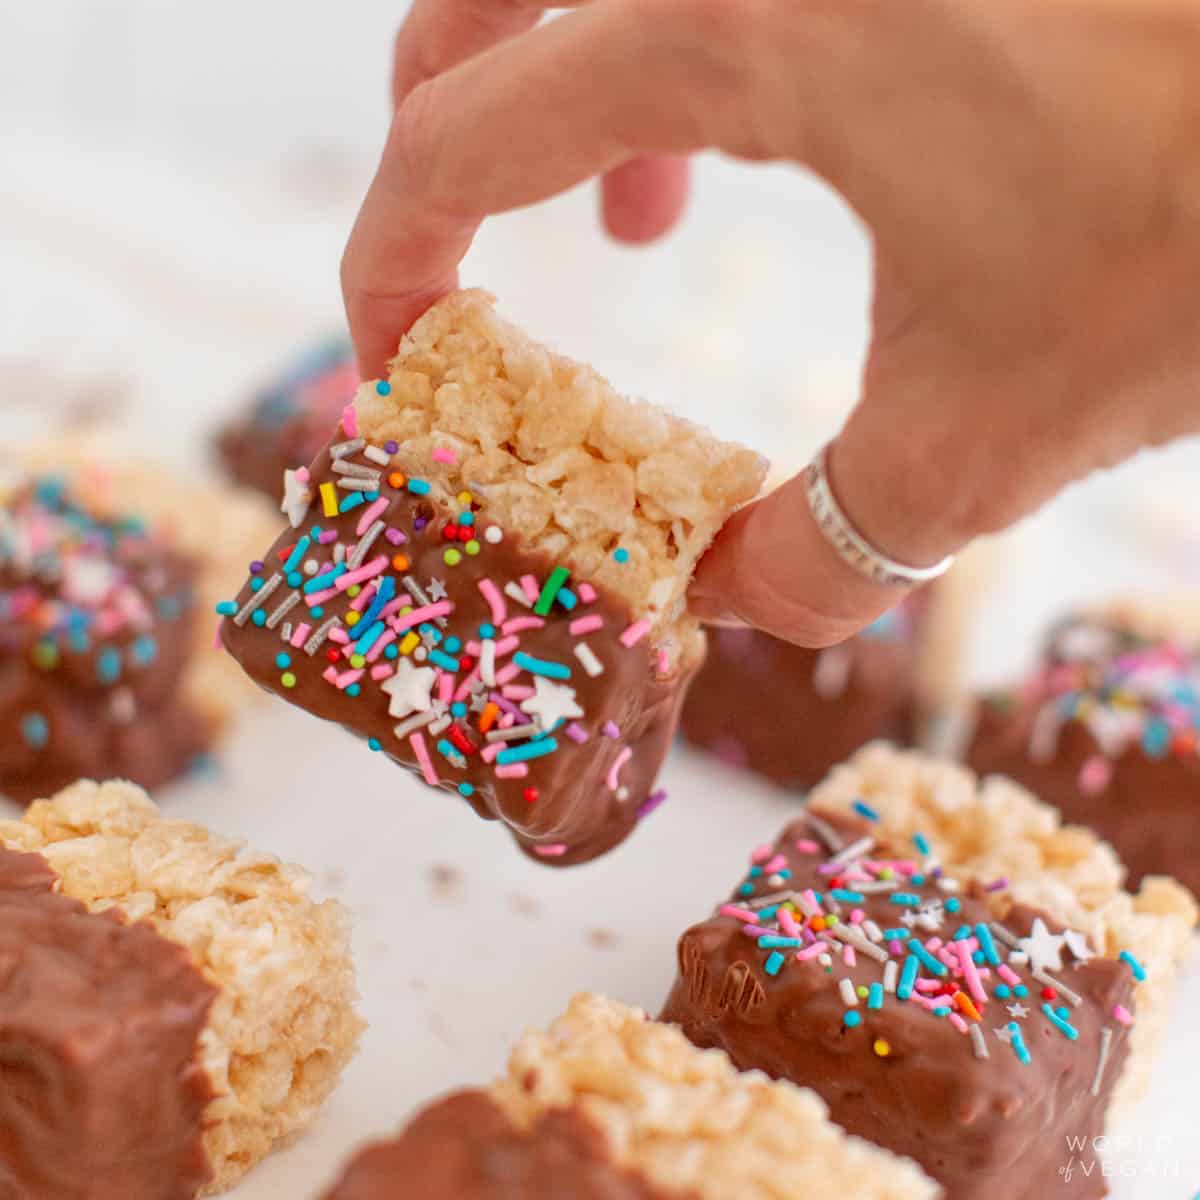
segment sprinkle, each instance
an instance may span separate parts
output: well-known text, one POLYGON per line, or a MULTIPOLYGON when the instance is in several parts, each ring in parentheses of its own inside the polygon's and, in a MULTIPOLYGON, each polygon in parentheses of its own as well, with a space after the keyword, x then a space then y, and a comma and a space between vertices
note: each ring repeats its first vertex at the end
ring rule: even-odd
POLYGON ((986 960, 991 965, 998 966, 1000 962, 998 953, 992 938, 991 931, 985 923, 980 923, 975 926, 975 932, 986 960))
POLYGON ((913 834, 912 840, 917 849, 923 856, 927 856, 931 853, 930 846, 925 836, 922 833, 918 832, 913 834))
POLYGON ((850 904, 856 904, 864 902, 865 898, 861 893, 844 889, 836 889, 831 889, 831 894, 836 900, 850 904))
POLYGON ((785 961, 785 956, 776 950, 767 959, 764 965, 764 971, 772 977, 777 976, 785 961))
POLYGON ((568 737, 578 744, 583 744, 587 742, 590 736, 587 732, 578 722, 572 721, 566 727, 565 731, 568 737))
POLYGON ((1114 1006, 1112 1012, 1113 1018, 1123 1025, 1130 1026, 1134 1023, 1132 1015, 1126 1007, 1118 1004, 1114 1006))
POLYGON ((839 982, 839 989, 843 1003, 847 1007, 856 1007, 858 1004, 858 1000, 853 983, 849 978, 843 977, 839 982))
POLYGON ((425 782, 431 786, 437 786, 440 781, 425 742, 423 734, 414 731, 409 737, 409 741, 425 782))
POLYGON ((852 805, 853 810, 861 816, 870 821, 877 822, 880 818, 878 812, 864 801, 860 799, 856 799, 852 805))
POLYGON ((626 628, 619 636, 620 643, 627 648, 631 648, 644 638, 651 628, 650 620, 642 617, 626 628))
POLYGON ((534 759, 546 756, 557 750, 558 744, 554 737, 543 737, 522 746, 507 748, 498 754, 496 762, 501 765, 534 759))
POLYGON ((327 619, 312 635, 304 645, 304 652, 310 656, 314 655, 316 651, 340 624, 340 620, 335 616, 327 619))
POLYGON ((600 629, 604 626, 604 619, 598 614, 590 614, 570 621, 568 628, 572 636, 582 636, 600 629))
POLYGON ((507 609, 502 595, 496 585, 491 579, 486 578, 479 581, 477 586, 489 607, 492 622, 498 626, 504 625, 507 615, 507 609))
POLYGON ((629 760, 634 753, 631 747, 625 746, 619 753, 616 759, 610 768, 606 778, 606 784, 611 792, 618 791, 620 770, 629 760))
POLYGON ((918 959, 911 954, 906 957, 900 981, 896 993, 899 999, 906 1000, 911 997, 918 972, 920 964, 918 959))
POLYGON ((1113 1035, 1113 1030, 1109 1027, 1104 1027, 1100 1032, 1100 1043, 1098 1063, 1090 1090, 1090 1094, 1094 1097, 1100 1094, 1101 1083, 1109 1057, 1113 1035))
POLYGON ((529 769, 527 764, 523 762, 514 763, 497 766, 494 772, 497 778, 503 779, 512 778, 522 778, 527 777, 529 769))
POLYGON ((334 485, 328 481, 320 485, 319 491, 322 502, 324 515, 331 518, 338 516, 338 502, 334 485))
POLYGON ((1120 960, 1126 963, 1132 971, 1135 979, 1139 982, 1143 982, 1147 977, 1145 969, 1136 957, 1129 950, 1122 950, 1119 956, 1120 960))
POLYGON ((640 820, 648 816, 664 803, 668 797, 668 792, 662 788, 653 790, 646 799, 636 810, 636 816, 640 820))
POLYGON ((883 985, 878 982, 873 982, 870 986, 868 998, 868 1008, 872 1010, 879 1010, 883 1008, 884 990, 883 985))
POLYGON ((287 614, 302 600, 299 593, 293 591, 283 599, 273 612, 267 617, 266 627, 270 629, 276 628, 287 614))
POLYGON ((889 959, 885 965, 884 969, 883 986, 886 993, 895 994, 897 989, 897 976, 899 972, 899 967, 897 962, 893 959, 889 959))
POLYGON ((364 448, 363 453, 364 457, 381 466, 388 466, 390 462, 390 457, 386 450, 373 445, 369 445, 364 448))
POLYGON ((49 739, 49 725, 44 715, 34 712, 23 716, 21 722, 21 729, 22 737, 29 746, 35 749, 41 749, 46 745, 49 739))
POLYGON ((574 653, 580 662, 586 674, 590 677, 596 677, 602 674, 604 670, 604 666, 587 643, 582 642, 575 644, 574 653))
POLYGON ((1065 984, 1043 971, 1032 971, 1033 978, 1047 985, 1074 1006, 1079 1006, 1082 1002, 1082 998, 1065 984))
POLYGON ((564 665, 552 661, 535 658, 519 651, 514 656, 513 661, 519 666, 532 674, 560 680, 571 678, 571 669, 564 665))
POLYGON ((1069 1040, 1074 1041, 1078 1039, 1078 1031, 1063 1017, 1056 1012, 1050 1003, 1046 1002, 1041 1007, 1044 1014, 1069 1040))
POLYGON ((761 949, 784 948, 799 948, 802 944, 801 939, 769 934, 760 936, 757 929, 750 930, 757 937, 757 944, 761 949))
POLYGON ((1009 1023, 1008 1030, 1011 1035, 1011 1044, 1019 1060, 1026 1066, 1032 1061, 1020 1030, 1020 1026, 1014 1021, 1009 1023))
POLYGON ((240 627, 244 625, 254 611, 259 608, 280 585, 283 581, 283 575, 276 572, 259 590, 253 593, 234 617, 234 624, 240 627))
POLYGON ((955 947, 962 973, 971 996, 978 1006, 986 1004, 987 998, 970 950, 967 941, 955 942, 955 947))
POLYGON ((429 482, 424 480, 410 478, 407 482, 407 490, 412 494, 422 496, 429 494, 431 490, 431 486, 429 482))
POLYGON ((909 950, 919 960, 926 970, 939 977, 944 977, 947 973, 947 967, 930 953, 920 941, 914 938, 909 940, 907 944, 909 950))
POLYGON ((988 1059, 989 1053, 983 1031, 979 1025, 971 1025, 968 1030, 968 1034, 971 1040, 973 1049, 974 1056, 978 1059, 988 1059))
POLYGON ((534 611, 537 615, 544 616, 548 614, 560 590, 565 584, 570 574, 567 568, 560 566, 553 569, 534 604, 534 611))
POLYGON ((843 1022, 846 1027, 851 1028, 855 1028, 860 1025, 862 1019, 861 1014, 856 1011, 848 1010, 843 1014, 843 1022))
POLYGON ((840 866, 858 858, 870 852, 876 846, 873 838, 869 836, 864 836, 842 848, 829 859, 829 866, 840 866))
POLYGON ((452 464, 456 462, 456 454, 451 448, 437 447, 432 450, 431 456, 434 461, 445 464, 452 464))
POLYGON ((920 896, 915 894, 895 892, 889 896, 889 901, 894 904, 905 907, 916 908, 920 906, 921 900, 920 896))

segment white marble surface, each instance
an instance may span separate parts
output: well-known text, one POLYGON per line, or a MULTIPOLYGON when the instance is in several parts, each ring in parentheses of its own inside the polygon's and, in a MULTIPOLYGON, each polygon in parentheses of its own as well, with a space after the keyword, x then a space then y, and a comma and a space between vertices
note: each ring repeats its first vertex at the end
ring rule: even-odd
MULTIPOLYGON (((283 16, 282 4, 214 2, 202 10, 158 0, 44 0, 0 44, 0 106, 17 118, 0 127, 0 434, 6 441, 89 420, 111 429, 120 441, 199 470, 208 433, 244 390, 290 347, 337 325, 336 259, 381 126, 384 39, 397 14, 373 0, 325 22, 283 16)), ((574 989, 596 988, 654 1009, 672 978, 674 938, 739 874, 745 849, 771 834, 790 811, 782 798, 680 752, 666 770, 672 800, 619 852, 589 867, 557 874, 518 857, 503 834, 443 796, 430 794, 341 734, 268 702, 242 728, 217 776, 172 790, 168 807, 310 866, 320 888, 353 908, 364 1011, 372 1024, 361 1054, 312 1134, 262 1167, 236 1192, 236 1200, 300 1200, 315 1193, 359 1140, 395 1127, 414 1106, 443 1088, 491 1076, 522 1026, 551 1018, 574 989)), ((833 430, 853 399, 865 330, 868 248, 854 222, 822 188, 785 167, 751 169, 705 159, 693 214, 678 236, 644 253, 610 248, 595 230, 588 191, 489 224, 467 264, 466 279, 497 291, 506 311, 564 349, 597 363, 624 389, 654 397, 796 462, 833 430)), ((1068 603, 1135 584, 1164 588, 1190 574, 1178 547, 1195 546, 1200 447, 1193 442, 1081 485, 1023 528, 985 610, 971 655, 978 680, 1014 672, 1038 627, 1068 603)), ((1191 1200, 1200 1184, 1193 1081, 1200 1058, 1200 980, 1193 971, 1145 1107, 1120 1133, 1143 1140, 1112 1154, 1118 1200, 1191 1200)))

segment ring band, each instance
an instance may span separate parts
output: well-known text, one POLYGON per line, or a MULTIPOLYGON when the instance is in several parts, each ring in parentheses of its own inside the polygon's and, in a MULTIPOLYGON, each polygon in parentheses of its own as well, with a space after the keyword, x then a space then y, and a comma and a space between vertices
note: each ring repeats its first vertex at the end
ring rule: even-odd
POLYGON ((952 554, 931 567, 912 567, 890 558, 879 551, 853 526, 834 495, 828 478, 827 459, 829 447, 828 443, 817 453, 804 472, 805 491, 812 515, 825 538, 842 559, 858 573, 884 585, 914 587, 943 576, 955 560, 952 554))

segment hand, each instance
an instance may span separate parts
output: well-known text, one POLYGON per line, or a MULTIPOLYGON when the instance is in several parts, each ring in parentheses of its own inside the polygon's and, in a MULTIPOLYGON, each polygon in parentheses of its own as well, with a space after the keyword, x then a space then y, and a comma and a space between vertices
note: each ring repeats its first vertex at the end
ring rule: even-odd
MULTIPOLYGON (((874 334, 864 374, 863 397, 831 451, 830 470, 837 498, 861 532, 891 557, 921 566, 1018 520, 1072 481, 1200 426, 1200 0, 597 0, 554 22, 533 27, 538 10, 515 0, 420 0, 399 40, 399 102, 384 154, 345 253, 342 286, 363 372, 377 375, 404 328, 456 280, 455 269, 483 217, 542 199, 592 176, 609 172, 608 222, 619 232, 657 233, 680 211, 683 189, 671 159, 708 146, 748 159, 788 158, 815 170, 841 192, 866 223, 875 242, 874 334), (621 168, 644 160, 647 184, 621 168)), ((691 602, 703 616, 735 616, 793 640, 820 646, 849 635, 899 598, 843 566, 811 521, 798 484, 789 484, 736 516, 700 567, 691 602)))

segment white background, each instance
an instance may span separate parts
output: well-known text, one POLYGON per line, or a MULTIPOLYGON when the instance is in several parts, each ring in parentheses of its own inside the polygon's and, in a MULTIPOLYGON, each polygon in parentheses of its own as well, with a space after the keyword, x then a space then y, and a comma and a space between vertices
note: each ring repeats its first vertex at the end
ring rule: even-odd
MULTIPOLYGON (((6 441, 88 419, 162 458, 203 470, 208 432, 288 350, 340 325, 336 261, 385 127, 386 59, 404 4, 287 5, 278 0, 213 0, 198 6, 167 0, 9 0, 0 16, 0 433, 6 441)), ((362 1138, 394 1128, 415 1105, 448 1086, 489 1078, 522 1026, 552 1018, 573 990, 594 988, 655 1009, 672 979, 674 937, 738 877, 744 854, 787 818, 789 801, 679 752, 666 771, 672 799, 623 849, 598 864, 558 874, 519 858, 503 835, 330 730, 278 704, 266 704, 245 724, 217 775, 164 796, 169 808, 309 865, 321 890, 352 906, 368 1033, 362 1052, 312 1135, 259 1169, 236 1194, 239 1200, 305 1200, 362 1138)), ((601 367, 621 389, 650 396, 797 464, 835 428, 854 399, 865 336, 869 249, 858 227, 826 189, 790 168, 748 168, 713 158, 699 163, 695 203, 683 230, 651 251, 617 250, 597 233, 590 189, 489 223, 468 260, 464 279, 497 292, 503 310, 541 337, 601 367)), ((1005 678, 1027 658, 1035 631, 1067 605, 1124 588, 1200 585, 1200 445, 1191 442, 1081 485, 1018 531, 982 613, 971 657, 978 680, 1005 678)), ((1198 1060, 1200 989, 1193 977, 1151 1097, 1130 1132, 1151 1140, 1113 1157, 1131 1176, 1113 1183, 1123 1200, 1190 1200, 1200 1185, 1192 1084, 1198 1060)))

